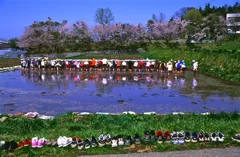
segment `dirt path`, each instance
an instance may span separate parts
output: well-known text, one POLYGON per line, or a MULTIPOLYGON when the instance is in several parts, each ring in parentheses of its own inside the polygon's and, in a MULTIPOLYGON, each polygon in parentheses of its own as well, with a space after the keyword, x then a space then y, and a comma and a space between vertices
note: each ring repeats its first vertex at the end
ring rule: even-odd
POLYGON ((240 157, 240 148, 236 148, 238 147, 234 148, 230 148, 214 149, 193 150, 180 151, 168 152, 162 152, 144 153, 125 154, 113 155, 105 155, 87 156, 83 156, 86 157, 240 157))

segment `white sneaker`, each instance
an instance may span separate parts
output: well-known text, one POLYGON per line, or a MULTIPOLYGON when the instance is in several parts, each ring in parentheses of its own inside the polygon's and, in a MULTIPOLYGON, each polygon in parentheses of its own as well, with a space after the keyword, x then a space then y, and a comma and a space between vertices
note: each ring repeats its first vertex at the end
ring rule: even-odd
POLYGON ((222 132, 218 132, 217 135, 218 140, 219 142, 223 142, 224 140, 224 134, 222 132))
POLYGON ((212 142, 216 142, 217 140, 217 135, 214 131, 212 134, 211 132, 210 138, 212 142))
POLYGON ((107 145, 111 145, 111 135, 109 134, 104 137, 105 141, 106 146, 107 145))
POLYGON ((62 136, 60 136, 57 141, 58 147, 63 147, 63 140, 64 140, 62 136))
POLYGON ((124 141, 122 137, 119 137, 118 140, 118 144, 119 146, 123 146, 124 145, 124 141))
POLYGON ((72 138, 69 138, 65 136, 63 136, 62 147, 65 147, 72 143, 72 138))
POLYGON ((4 146, 5 142, 6 141, 0 141, 0 148, 2 148, 4 146))
POLYGON ((82 139, 80 138, 78 138, 78 142, 77 147, 79 150, 82 150, 84 146, 84 143, 82 139))
POLYGON ((115 138, 114 138, 111 140, 112 144, 112 148, 114 148, 118 146, 118 140, 115 138))
POLYGON ((99 147, 103 147, 105 144, 105 137, 102 133, 98 138, 98 141, 99 147))

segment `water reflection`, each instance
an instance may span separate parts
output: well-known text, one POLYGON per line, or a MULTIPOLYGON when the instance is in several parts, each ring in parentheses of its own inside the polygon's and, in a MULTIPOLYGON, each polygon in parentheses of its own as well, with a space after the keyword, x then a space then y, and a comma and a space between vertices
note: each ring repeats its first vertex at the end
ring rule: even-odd
POLYGON ((193 78, 192 85, 193 90, 197 85, 197 81, 196 78, 193 78))
MULTIPOLYGON (((164 74, 152 72, 153 73, 133 73, 111 72, 73 72, 69 71, 63 72, 50 71, 46 72, 39 72, 41 71, 36 72, 24 71, 23 69, 22 73, 22 77, 26 79, 27 81, 32 82, 38 86, 42 86, 54 88, 58 88, 62 85, 64 85, 64 87, 67 87, 72 83, 77 86, 81 84, 94 83, 97 87, 101 84, 107 86, 112 86, 112 87, 118 83, 134 83, 139 85, 144 84, 153 84, 160 85, 164 87, 168 87, 170 90, 172 87, 176 87, 179 86, 183 88, 185 87, 185 77, 176 75, 171 77, 163 75, 164 74)), ((154 86, 152 88, 156 87, 158 86, 154 86)))
POLYGON ((59 72, 53 71, 32 71, 25 70, 8 73, 4 73, 0 75, 0 109, 1 113, 18 112, 37 111, 41 113, 48 113, 52 115, 73 111, 104 112, 122 112, 127 110, 131 110, 140 113, 150 111, 154 111, 158 113, 185 112, 206 112, 210 110, 223 111, 229 111, 240 110, 240 86, 236 84, 225 83, 222 81, 206 76, 200 74, 196 77, 192 76, 192 72, 186 71, 185 77, 176 74, 168 75, 166 73, 154 72, 144 73, 146 72, 135 72, 131 73, 125 72, 91 72, 63 71, 59 72), (15 104, 10 106, 4 104, 15 104))

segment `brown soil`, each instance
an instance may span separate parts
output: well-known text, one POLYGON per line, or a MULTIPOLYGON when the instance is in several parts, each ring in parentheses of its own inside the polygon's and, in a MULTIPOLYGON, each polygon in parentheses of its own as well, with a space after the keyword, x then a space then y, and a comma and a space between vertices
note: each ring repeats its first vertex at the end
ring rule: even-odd
POLYGON ((10 67, 20 65, 20 59, 9 59, 1 58, 0 61, 0 68, 6 67, 10 67))

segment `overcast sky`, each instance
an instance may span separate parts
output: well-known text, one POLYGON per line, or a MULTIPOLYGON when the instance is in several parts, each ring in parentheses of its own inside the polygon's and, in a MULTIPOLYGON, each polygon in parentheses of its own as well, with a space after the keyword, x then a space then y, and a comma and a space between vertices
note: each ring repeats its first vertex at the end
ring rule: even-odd
POLYGON ((105 8, 107 7, 111 9, 113 13, 115 18, 115 22, 120 22, 125 23, 136 24, 141 23, 146 24, 147 20, 151 19, 153 13, 159 14, 158 13, 162 12, 169 18, 178 10, 183 7, 197 7, 201 6, 204 7, 206 3, 210 2, 213 5, 218 6, 222 6, 225 4, 231 5, 240 0, 0 0, 0 38, 4 38, 9 39, 13 37, 18 37, 22 35, 25 27, 31 25, 35 21, 43 21, 50 17, 55 20, 59 21, 66 20, 71 24, 79 20, 82 20, 86 22, 91 26, 95 25, 94 19, 94 15, 98 7, 99 8, 105 8))

